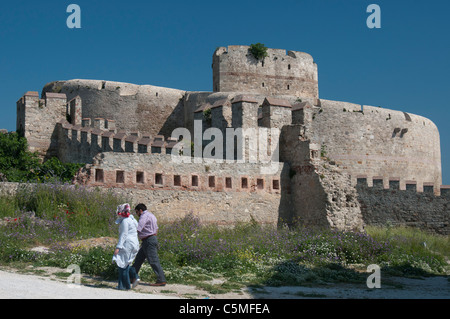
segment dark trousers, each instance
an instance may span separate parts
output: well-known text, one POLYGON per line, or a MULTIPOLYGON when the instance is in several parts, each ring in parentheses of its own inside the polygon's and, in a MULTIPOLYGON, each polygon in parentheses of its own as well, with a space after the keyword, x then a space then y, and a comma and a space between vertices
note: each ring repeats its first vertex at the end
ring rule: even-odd
POLYGON ((126 268, 122 268, 118 267, 118 272, 119 276, 118 281, 118 289, 121 290, 126 290, 131 288, 130 280, 131 281, 132 281, 136 278, 138 278, 137 273, 133 267, 127 266, 126 268))
POLYGON ((166 280, 163 269, 161 267, 158 255, 158 243, 157 236, 151 236, 143 240, 140 248, 132 266, 135 270, 137 275, 143 263, 147 258, 147 260, 155 273, 157 277, 157 281, 158 283, 162 282, 166 282, 166 280))

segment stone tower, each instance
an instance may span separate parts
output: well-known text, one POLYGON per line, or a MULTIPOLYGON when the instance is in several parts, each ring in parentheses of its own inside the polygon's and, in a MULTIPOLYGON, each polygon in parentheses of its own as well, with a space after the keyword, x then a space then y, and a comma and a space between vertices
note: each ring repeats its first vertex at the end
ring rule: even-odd
POLYGON ((318 76, 317 65, 313 60, 312 56, 303 52, 289 51, 278 49, 267 49, 268 56, 262 60, 257 60, 249 51, 250 47, 246 46, 234 45, 235 46, 221 47, 217 48, 213 55, 213 88, 214 92, 238 92, 257 93, 264 94, 268 96, 277 95, 283 95, 300 96, 314 99, 318 99, 318 76))

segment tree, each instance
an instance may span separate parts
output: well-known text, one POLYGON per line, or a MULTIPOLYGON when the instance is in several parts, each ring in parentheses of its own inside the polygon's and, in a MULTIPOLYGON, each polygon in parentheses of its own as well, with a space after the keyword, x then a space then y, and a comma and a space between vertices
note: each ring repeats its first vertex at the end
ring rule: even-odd
POLYGON ((13 132, 12 133, 0 134, 0 172, 2 172, 8 181, 25 181, 33 177, 35 171, 39 166, 39 159, 37 155, 26 150, 28 146, 26 138, 20 137, 17 133, 13 132))
POLYGON ((266 57, 268 56, 267 49, 264 44, 258 43, 254 44, 251 44, 249 49, 251 54, 258 60, 262 60, 266 57))
POLYGON ((20 136, 15 132, 4 134, 0 133, 0 176, 10 182, 46 181, 57 181, 69 182, 78 170, 83 164, 63 163, 56 157, 50 159, 43 163, 41 163, 37 154, 28 151, 28 146, 26 138, 20 136))

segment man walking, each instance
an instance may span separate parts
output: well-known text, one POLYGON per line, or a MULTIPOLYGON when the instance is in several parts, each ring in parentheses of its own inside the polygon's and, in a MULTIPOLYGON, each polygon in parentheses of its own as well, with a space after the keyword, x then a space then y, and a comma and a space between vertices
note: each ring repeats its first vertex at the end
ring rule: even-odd
MULTIPOLYGON (((150 212, 148 211, 146 206, 141 203, 135 207, 136 214, 139 216, 139 221, 137 229, 139 239, 143 242, 138 252, 133 265, 137 275, 142 265, 146 258, 157 276, 157 282, 149 286, 166 286, 166 279, 158 257, 158 244, 157 235, 158 229, 156 217, 150 212)), ((138 281, 137 279, 133 284, 134 288, 138 281)))

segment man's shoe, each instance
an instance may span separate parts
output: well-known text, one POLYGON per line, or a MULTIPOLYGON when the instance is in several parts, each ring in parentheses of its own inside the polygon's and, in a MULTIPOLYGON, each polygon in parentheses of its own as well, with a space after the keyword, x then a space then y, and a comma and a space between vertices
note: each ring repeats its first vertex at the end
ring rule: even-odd
POLYGON ((132 284, 132 289, 133 289, 138 286, 140 279, 138 278, 134 280, 132 284))
POLYGON ((157 282, 153 284, 149 284, 149 286, 165 286, 166 284, 166 282, 157 282))

